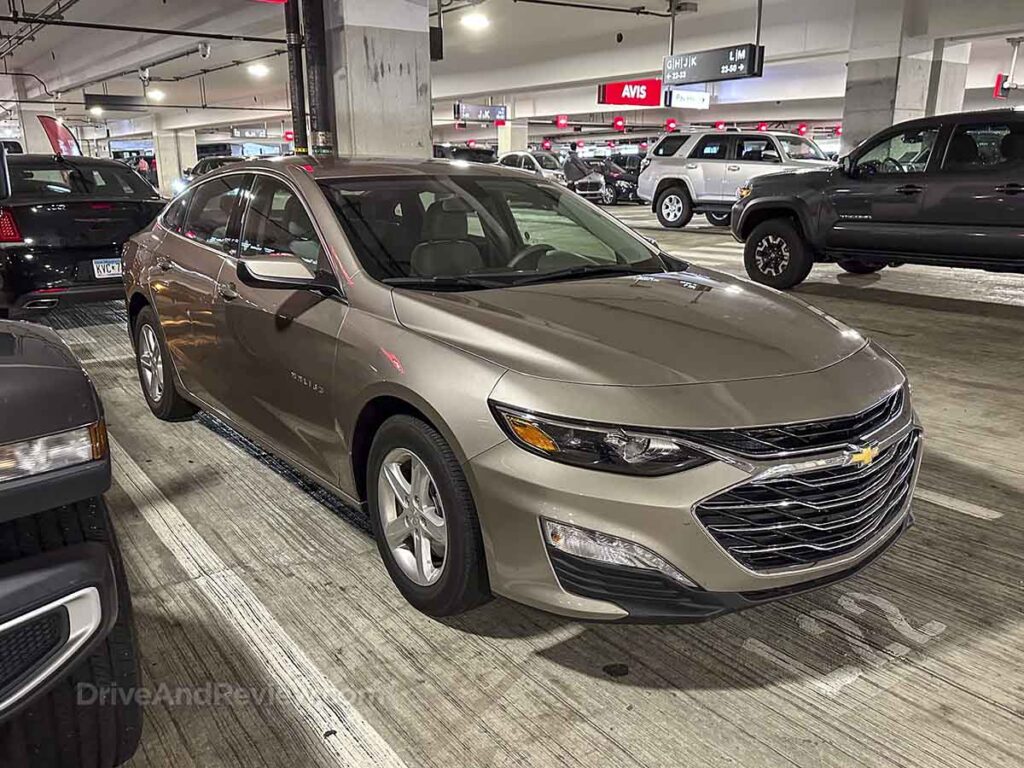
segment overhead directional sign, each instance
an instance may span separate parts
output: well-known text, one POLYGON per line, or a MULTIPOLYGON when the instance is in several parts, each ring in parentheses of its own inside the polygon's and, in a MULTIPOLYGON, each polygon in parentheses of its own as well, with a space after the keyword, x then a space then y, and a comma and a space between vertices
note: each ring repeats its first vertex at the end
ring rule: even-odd
POLYGON ((663 82, 666 87, 678 85, 757 77, 763 74, 763 48, 752 43, 692 53, 677 54, 664 57, 663 65, 663 82))
POLYGON ((706 110, 710 108, 710 93, 703 91, 697 91, 681 89, 674 89, 666 92, 665 106, 674 108, 706 110))
POLYGON ((508 119, 508 105, 478 105, 461 102, 456 102, 454 109, 454 119, 458 121, 485 122, 491 122, 508 119))

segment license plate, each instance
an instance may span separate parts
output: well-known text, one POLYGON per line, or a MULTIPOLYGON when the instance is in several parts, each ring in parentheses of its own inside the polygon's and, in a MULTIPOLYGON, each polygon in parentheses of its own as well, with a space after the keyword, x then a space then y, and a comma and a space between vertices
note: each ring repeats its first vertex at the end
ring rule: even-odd
POLYGON ((122 277, 122 263, 120 258, 113 258, 111 259, 99 259, 93 260, 93 266, 94 274, 97 279, 112 278, 118 278, 122 277))

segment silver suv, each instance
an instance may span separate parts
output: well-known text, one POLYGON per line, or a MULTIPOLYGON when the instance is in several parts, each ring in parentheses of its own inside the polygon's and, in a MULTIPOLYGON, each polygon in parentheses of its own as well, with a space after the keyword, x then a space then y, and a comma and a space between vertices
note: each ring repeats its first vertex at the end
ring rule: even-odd
POLYGON ((832 163, 812 140, 796 134, 769 132, 733 132, 712 131, 692 134, 668 134, 655 145, 643 162, 638 187, 639 198, 650 203, 663 227, 678 228, 685 226, 695 213, 703 213, 716 226, 728 227, 731 208, 736 198, 736 191, 745 182, 755 177, 794 167, 828 165, 832 163))

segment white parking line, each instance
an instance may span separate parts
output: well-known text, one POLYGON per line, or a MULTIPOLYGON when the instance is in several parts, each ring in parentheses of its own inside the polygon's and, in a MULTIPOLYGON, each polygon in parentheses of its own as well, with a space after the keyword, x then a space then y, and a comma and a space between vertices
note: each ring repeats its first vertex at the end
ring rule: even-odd
POLYGON ((944 508, 984 520, 995 520, 1003 517, 1003 513, 938 492, 925 489, 919 487, 915 492, 915 498, 944 508))
POLYGON ((128 495, 152 529, 210 603, 245 643, 252 661, 261 665, 305 725, 304 740, 311 753, 323 758, 323 765, 404 768, 404 762, 292 639, 253 592, 218 555, 113 437, 110 441, 117 483, 128 495), (329 738, 323 735, 332 731, 336 733, 329 738))

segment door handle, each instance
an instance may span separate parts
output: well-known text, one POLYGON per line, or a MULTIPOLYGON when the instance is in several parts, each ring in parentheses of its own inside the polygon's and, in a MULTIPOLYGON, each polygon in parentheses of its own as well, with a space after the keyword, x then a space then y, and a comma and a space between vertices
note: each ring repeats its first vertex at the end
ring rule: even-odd
POLYGON ((1017 183, 1008 183, 1008 184, 997 186, 994 190, 1003 194, 1012 195, 1021 194, 1024 190, 1024 185, 1017 183))
POLYGON ((218 294, 226 301, 230 301, 238 298, 239 294, 235 289, 234 284, 218 284, 218 294))
POLYGON ((172 270, 173 266, 172 262, 166 258, 158 258, 156 262, 157 267, 162 271, 166 272, 172 270))
POLYGON ((690 170, 694 170, 698 168, 698 165, 694 163, 686 164, 686 168, 690 170))
POLYGON ((738 165, 728 165, 727 168, 728 171, 738 171, 740 170, 740 166, 738 165))
POLYGON ((904 195, 915 195, 921 193, 925 189, 921 186, 912 184, 907 184, 896 188, 896 193, 904 195))

